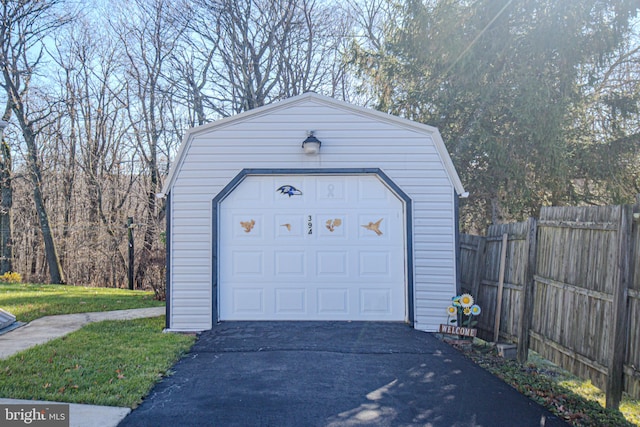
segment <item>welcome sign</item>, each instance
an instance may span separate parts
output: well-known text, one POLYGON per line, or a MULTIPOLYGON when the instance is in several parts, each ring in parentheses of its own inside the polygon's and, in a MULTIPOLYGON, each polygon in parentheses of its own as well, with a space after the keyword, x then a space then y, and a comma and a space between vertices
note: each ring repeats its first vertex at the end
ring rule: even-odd
POLYGON ((462 336, 469 337, 477 337, 477 329, 473 328, 455 326, 451 325, 441 324, 440 323, 439 332, 445 334, 462 336))

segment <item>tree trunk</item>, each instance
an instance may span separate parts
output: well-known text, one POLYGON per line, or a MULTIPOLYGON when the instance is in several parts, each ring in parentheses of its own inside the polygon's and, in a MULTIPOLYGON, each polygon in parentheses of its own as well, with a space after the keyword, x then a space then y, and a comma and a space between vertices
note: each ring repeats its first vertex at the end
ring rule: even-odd
POLYGON ((50 282, 54 284, 64 284, 65 280, 54 239, 50 228, 48 215, 44 203, 40 186, 34 183, 34 198, 44 242, 46 259, 49 267, 50 282))
POLYGON ((64 284, 65 280, 62 268, 53 236, 50 226, 48 214, 44 202, 41 185, 42 179, 41 169, 39 165, 35 139, 35 136, 32 131, 28 126, 23 126, 23 134, 28 150, 28 157, 33 187, 33 192, 35 205, 38 216, 45 247, 45 254, 48 265, 50 278, 50 282, 54 284, 64 284))
POLYGON ((2 139, 1 144, 0 177, 0 271, 0 275, 9 272, 13 271, 12 260, 13 262, 12 237, 12 220, 11 211, 13 203, 13 192, 11 179, 12 167, 12 161, 10 147, 2 139))
POLYGON ((157 205, 155 193, 158 187, 158 181, 157 164, 155 160, 156 149, 152 149, 152 155, 150 163, 151 175, 150 191, 147 196, 147 214, 146 227, 144 235, 142 251, 140 253, 136 279, 137 289, 143 289, 145 279, 147 270, 150 266, 152 255, 152 251, 154 243, 157 239, 157 205))

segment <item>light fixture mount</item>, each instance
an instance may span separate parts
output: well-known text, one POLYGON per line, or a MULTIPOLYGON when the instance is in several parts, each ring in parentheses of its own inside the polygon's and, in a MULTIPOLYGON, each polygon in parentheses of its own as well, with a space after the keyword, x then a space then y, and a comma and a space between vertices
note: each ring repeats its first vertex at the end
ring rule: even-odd
POLYGON ((302 148, 306 154, 316 154, 320 151, 321 141, 317 139, 314 135, 315 131, 308 131, 308 135, 306 139, 302 143, 302 148))

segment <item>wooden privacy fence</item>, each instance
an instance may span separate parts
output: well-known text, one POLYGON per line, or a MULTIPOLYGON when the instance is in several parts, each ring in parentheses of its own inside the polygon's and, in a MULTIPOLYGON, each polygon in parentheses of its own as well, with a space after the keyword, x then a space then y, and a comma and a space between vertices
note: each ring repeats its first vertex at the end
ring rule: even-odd
POLYGON ((494 342, 494 328, 498 325, 499 339, 518 344, 518 359, 522 362, 526 360, 529 348, 580 377, 591 380, 595 385, 606 391, 608 407, 618 407, 623 390, 635 398, 640 398, 640 274, 633 274, 640 269, 640 228, 636 217, 640 216, 640 203, 633 206, 585 207, 542 207, 539 220, 531 218, 527 222, 489 226, 486 236, 461 235, 461 282, 463 290, 471 293, 483 310, 478 320, 478 336, 494 342), (504 241, 506 245, 502 278, 500 266, 504 241))

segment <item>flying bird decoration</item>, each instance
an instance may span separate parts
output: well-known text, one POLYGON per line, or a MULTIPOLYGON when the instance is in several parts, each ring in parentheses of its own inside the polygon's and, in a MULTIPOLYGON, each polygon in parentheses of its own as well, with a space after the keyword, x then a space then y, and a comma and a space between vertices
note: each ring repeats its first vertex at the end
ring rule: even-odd
POLYGON ((287 195, 290 197, 296 195, 302 195, 302 192, 293 186, 291 185, 284 185, 275 190, 278 191, 283 195, 287 195))
POLYGON ((281 226, 286 227, 287 230, 290 231, 291 231, 291 226, 292 228, 291 224, 287 223, 283 224, 281 224, 281 226))
POLYGON ((366 225, 362 225, 365 229, 373 231, 379 236, 383 234, 380 230, 379 228, 383 218, 382 218, 375 222, 370 222, 366 225))
POLYGON ((240 225, 243 227, 245 232, 248 233, 254 228, 255 224, 255 220, 251 219, 250 221, 240 221, 240 225))

